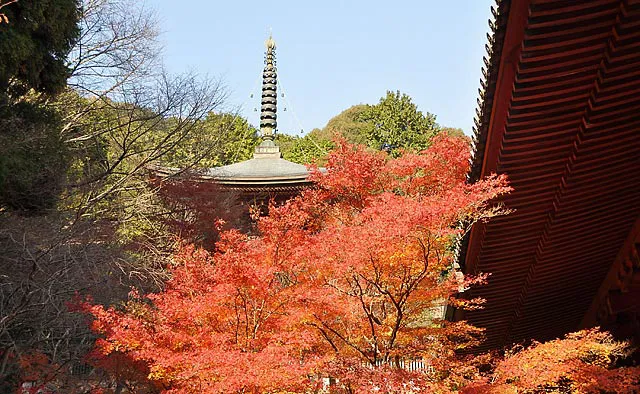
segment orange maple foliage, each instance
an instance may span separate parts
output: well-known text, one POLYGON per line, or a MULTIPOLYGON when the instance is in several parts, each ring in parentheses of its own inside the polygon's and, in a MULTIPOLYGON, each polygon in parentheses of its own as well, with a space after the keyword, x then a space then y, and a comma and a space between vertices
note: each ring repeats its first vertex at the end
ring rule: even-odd
POLYGON ((148 384, 169 392, 301 392, 319 387, 321 377, 332 376, 340 383, 335 387, 350 392, 410 392, 450 392, 478 375, 456 358, 456 350, 476 344, 481 338, 481 331, 462 322, 452 323, 442 321, 442 307, 452 303, 461 308, 476 308, 482 301, 454 299, 460 290, 485 280, 485 276, 466 278, 453 268, 452 245, 461 232, 459 224, 482 220, 501 212, 488 208, 490 200, 510 190, 503 176, 494 176, 469 186, 464 180, 468 169, 469 145, 464 140, 442 136, 435 139, 431 148, 421 154, 405 154, 396 159, 341 142, 329 158, 326 173, 315 171, 312 177, 317 187, 276 208, 258 222, 259 236, 250 237, 233 230, 224 232, 214 253, 187 246, 176 256, 173 275, 164 292, 142 296, 135 294, 123 309, 86 304, 85 308, 94 316, 93 329, 103 337, 96 344, 97 359, 108 369, 125 360, 144 372, 148 384), (418 360, 424 370, 410 371, 397 366, 418 360), (117 355, 118 363, 109 362, 117 355))
POLYGON ((631 350, 627 343, 614 340, 610 334, 596 329, 591 329, 569 334, 564 338, 542 343, 535 342, 527 349, 517 348, 507 353, 504 358, 498 361, 493 373, 489 379, 483 382, 476 382, 465 389, 464 393, 493 393, 497 394, 522 393, 640 393, 640 367, 617 367, 617 363, 628 356, 631 350))

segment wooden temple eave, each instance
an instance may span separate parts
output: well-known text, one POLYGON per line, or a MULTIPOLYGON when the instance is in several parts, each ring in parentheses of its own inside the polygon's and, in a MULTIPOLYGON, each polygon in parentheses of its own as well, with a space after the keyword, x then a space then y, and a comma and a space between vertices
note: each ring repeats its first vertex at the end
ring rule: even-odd
POLYGON ((605 279, 598 290, 588 310, 580 324, 581 328, 599 326, 617 331, 622 336, 634 336, 640 340, 640 303, 636 301, 640 300, 640 217, 636 222, 619 252, 605 279), (622 326, 619 325, 622 320, 622 326))
MULTIPOLYGON (((494 21, 489 20, 489 25, 492 30, 489 40, 490 46, 486 47, 488 59, 484 58, 485 67, 482 71, 484 78, 481 82, 480 96, 474 130, 474 143, 475 147, 471 165, 469 180, 473 182, 495 171, 495 162, 500 149, 504 119, 513 87, 513 76, 515 64, 514 58, 519 53, 520 43, 528 10, 528 1, 515 2, 507 1, 496 1, 497 8, 492 8, 494 21)), ((463 243, 463 249, 469 246, 469 251, 462 250, 462 260, 467 253, 471 256, 475 256, 485 230, 484 224, 480 223, 473 227, 467 239, 463 243)), ((475 260, 470 259, 463 263, 466 271, 477 273, 475 260)))
POLYGON ((466 273, 488 272, 492 274, 488 285, 471 290, 469 296, 487 298, 486 308, 480 311, 458 312, 455 317, 486 328, 487 339, 480 350, 500 347, 529 338, 550 339, 578 329, 640 212, 640 1, 600 0, 571 1, 532 0, 528 1, 499 1, 492 33, 488 65, 478 110, 475 154, 469 179, 474 181, 495 172, 507 174, 515 191, 499 201, 516 212, 473 227, 462 246, 459 262, 466 273))
POLYGON ((290 184, 283 184, 279 185, 275 184, 267 185, 242 185, 220 184, 222 190, 238 193, 246 200, 251 201, 255 200, 258 201, 268 202, 273 199, 276 202, 282 202, 299 194, 313 186, 313 184, 309 182, 292 185, 290 184))

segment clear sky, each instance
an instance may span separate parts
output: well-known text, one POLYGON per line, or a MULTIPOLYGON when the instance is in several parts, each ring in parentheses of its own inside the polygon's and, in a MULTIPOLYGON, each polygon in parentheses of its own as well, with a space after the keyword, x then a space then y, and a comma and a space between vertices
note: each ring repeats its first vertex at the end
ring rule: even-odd
POLYGON ((314 1, 266 0, 258 1, 228 0, 222 1, 200 0, 146 0, 148 6, 155 9, 159 16, 166 67, 173 72, 192 71, 222 80, 230 92, 227 108, 241 107, 241 112, 253 125, 258 125, 259 84, 263 63, 264 42, 271 27, 277 46, 278 71, 285 95, 285 103, 279 102, 279 131, 294 134, 324 126, 328 120, 350 106, 361 103, 375 104, 389 90, 399 90, 410 95, 421 111, 435 114, 440 125, 461 128, 470 135, 475 108, 492 0, 431 1, 327 0, 314 1))

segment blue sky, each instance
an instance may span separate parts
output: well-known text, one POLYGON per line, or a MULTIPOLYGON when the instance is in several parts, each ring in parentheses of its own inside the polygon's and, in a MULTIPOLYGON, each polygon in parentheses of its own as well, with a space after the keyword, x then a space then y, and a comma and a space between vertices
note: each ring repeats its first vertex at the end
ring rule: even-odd
POLYGON ((279 131, 294 134, 324 126, 328 120, 350 106, 361 103, 375 103, 389 90, 399 90, 410 95, 420 110, 433 113, 441 125, 462 128, 467 134, 471 132, 490 13, 491 0, 441 1, 332 1, 265 1, 147 0, 148 6, 155 9, 159 16, 166 67, 173 72, 192 71, 222 80, 230 92, 227 109, 239 108, 254 126, 258 123, 258 113, 253 111, 259 104, 259 80, 263 64, 264 42, 271 28, 276 41, 279 77, 286 95, 285 103, 279 103, 279 131))

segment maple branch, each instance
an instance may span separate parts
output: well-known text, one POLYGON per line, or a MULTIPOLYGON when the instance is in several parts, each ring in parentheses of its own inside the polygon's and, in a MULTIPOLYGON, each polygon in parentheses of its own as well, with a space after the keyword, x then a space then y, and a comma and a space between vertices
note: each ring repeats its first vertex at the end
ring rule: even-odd
POLYGON ((239 337, 240 317, 240 313, 237 300, 238 300, 239 296, 239 294, 238 293, 234 299, 234 310, 236 318, 236 324, 234 330, 235 343, 237 344, 238 342, 239 337))
MULTIPOLYGON (((428 272, 429 266, 429 259, 432 251, 431 244, 429 241, 425 247, 423 240, 419 237, 415 237, 422 250, 424 263, 422 270, 411 279, 412 280, 407 281, 406 289, 401 295, 401 301, 404 297, 405 301, 409 296, 411 292, 415 289, 426 276, 428 272)), ((435 253, 439 256, 437 249, 436 248, 435 253)))
POLYGON ((328 334, 323 328, 316 324, 312 322, 311 322, 307 324, 319 330, 322 335, 329 343, 336 353, 339 353, 339 350, 332 340, 328 334))
POLYGON ((249 320, 248 309, 247 300, 244 294, 243 295, 239 288, 238 293, 242 301, 242 305, 245 319, 244 318, 245 340, 244 345, 246 346, 248 341, 249 335, 249 320))
POLYGON ((369 258, 374 274, 374 278, 373 282, 377 283, 380 281, 382 273, 380 269, 378 267, 374 258, 373 252, 369 251, 369 258))
MULTIPOLYGON (((389 354, 394 345, 404 317, 404 304, 408 295, 405 298, 405 293, 401 293, 401 298, 397 301, 393 294, 386 289, 382 289, 379 283, 368 278, 360 273, 357 275, 371 285, 375 287, 378 292, 386 296, 390 299, 396 310, 396 315, 391 334, 387 343, 384 360, 388 360, 389 354)), ((376 345, 374 352, 377 350, 377 344, 378 342, 372 320, 374 317, 372 312, 368 311, 363 301, 362 302, 363 309, 368 318, 376 345)), ((356 277, 354 278, 355 282, 360 290, 361 294, 363 294, 362 289, 356 277)), ((374 353, 374 359, 376 359, 376 353, 374 353)))
POLYGON ((359 291, 358 296, 360 302, 364 312, 367 317, 369 323, 369 327, 371 331, 373 344, 373 358, 374 362, 377 361, 378 347, 378 340, 375 328, 374 323, 380 324, 380 320, 376 319, 378 321, 374 321, 375 318, 371 309, 368 309, 364 301, 364 292, 360 284, 356 275, 353 276, 354 281, 359 291))
POLYGON ((388 289, 383 289, 380 285, 379 283, 368 278, 359 272, 358 275, 359 276, 363 279, 369 284, 375 287, 377 291, 389 297, 395 305, 396 301, 393 295, 388 289))
MULTIPOLYGON (((9 20, 5 13, 0 13, 0 24, 4 22, 4 23, 8 24, 9 22, 9 20)), ((13 3, 15 3, 19 0, 11 0, 6 3, 4 3, 4 4, 0 2, 0 10, 5 7, 13 3)))
MULTIPOLYGON (((355 298, 357 298, 357 296, 353 293, 344 289, 342 289, 335 284, 330 281, 326 281, 325 280, 324 285, 333 289, 344 295, 355 298)), ((349 284, 351 283, 346 279, 349 284)))
POLYGON ((342 340, 345 344, 355 350, 359 353, 368 361, 373 365, 375 365, 375 360, 370 359, 366 352, 362 351, 359 347, 352 343, 340 333, 325 322, 314 313, 313 315, 323 326, 337 337, 342 340))

